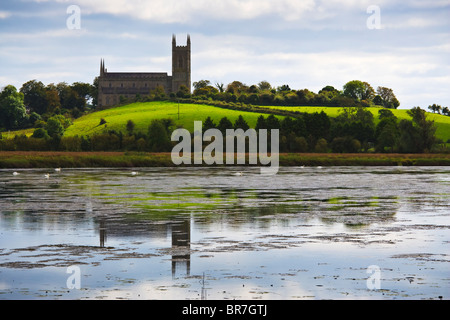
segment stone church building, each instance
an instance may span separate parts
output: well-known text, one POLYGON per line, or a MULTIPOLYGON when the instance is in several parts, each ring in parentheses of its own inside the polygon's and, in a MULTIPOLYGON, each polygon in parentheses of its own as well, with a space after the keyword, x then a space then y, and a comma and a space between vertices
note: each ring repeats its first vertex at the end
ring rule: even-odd
POLYGON ((100 75, 98 81, 98 106, 103 107, 112 106, 118 104, 121 96, 128 99, 134 99, 138 94, 142 97, 149 95, 150 91, 159 86, 163 88, 166 94, 177 93, 182 85, 186 86, 190 91, 191 87, 191 44, 189 34, 187 37, 187 46, 177 46, 175 34, 173 35, 172 42, 172 74, 170 77, 167 73, 159 72, 142 73, 112 72, 108 72, 102 59, 100 65, 100 75))

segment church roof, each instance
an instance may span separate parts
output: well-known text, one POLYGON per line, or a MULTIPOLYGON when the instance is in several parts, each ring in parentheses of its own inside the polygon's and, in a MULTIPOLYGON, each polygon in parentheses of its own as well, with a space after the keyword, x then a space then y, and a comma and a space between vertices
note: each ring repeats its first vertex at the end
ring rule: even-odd
POLYGON ((163 78, 167 78, 168 76, 167 72, 153 72, 149 73, 135 72, 106 72, 103 77, 105 78, 112 79, 152 79, 163 78))

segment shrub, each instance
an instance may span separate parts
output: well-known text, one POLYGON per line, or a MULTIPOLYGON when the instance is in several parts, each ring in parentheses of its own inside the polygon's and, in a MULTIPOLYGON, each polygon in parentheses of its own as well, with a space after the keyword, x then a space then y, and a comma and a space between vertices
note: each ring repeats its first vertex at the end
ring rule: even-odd
POLYGON ((320 153, 326 153, 328 151, 328 147, 327 142, 324 138, 322 138, 318 140, 314 149, 315 152, 320 153))
POLYGON ((41 138, 48 139, 49 137, 49 136, 46 130, 42 128, 38 128, 34 130, 32 137, 35 138, 41 138))
POLYGON ((333 152, 340 153, 354 153, 358 152, 361 148, 361 144, 360 141, 350 136, 345 136, 347 137, 338 137, 334 138, 331 144, 331 148, 333 152))

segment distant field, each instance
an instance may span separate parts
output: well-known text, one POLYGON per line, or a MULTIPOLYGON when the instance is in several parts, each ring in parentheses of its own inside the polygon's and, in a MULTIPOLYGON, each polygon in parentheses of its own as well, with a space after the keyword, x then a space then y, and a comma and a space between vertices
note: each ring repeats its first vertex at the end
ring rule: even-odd
MULTIPOLYGON (((450 138, 450 117, 438 114, 431 113, 427 113, 428 120, 434 120, 437 127, 436 136, 441 139, 445 142, 450 138)), ((334 107, 316 106, 308 106, 288 107, 274 106, 264 107, 269 108, 283 110, 287 110, 303 112, 311 113, 324 111, 327 115, 331 117, 335 117, 339 115, 341 108, 334 107)), ((400 119, 411 119, 407 113, 407 109, 390 109, 396 117, 400 119)), ((375 123, 379 122, 378 121, 378 111, 383 108, 373 107, 369 107, 368 110, 371 111, 375 119, 375 123)))
MULTIPOLYGON (((204 121, 209 116, 217 123, 225 116, 233 122, 237 119, 241 114, 251 127, 255 127, 257 119, 262 113, 233 110, 206 105, 194 104, 179 104, 180 115, 178 121, 178 103, 166 101, 161 102, 157 102, 135 103, 115 108, 108 109, 92 113, 76 119, 73 124, 65 131, 65 136, 84 135, 91 135, 108 130, 126 131, 126 124, 128 120, 132 120, 135 124, 135 131, 146 132, 151 121, 155 119, 171 118, 177 126, 181 126, 191 131, 193 130, 193 121, 198 120, 204 121), (100 121, 102 118, 106 120, 106 124, 100 126, 100 121)), ((282 110, 288 110, 311 113, 324 111, 329 117, 334 117, 338 116, 341 108, 332 107, 310 106, 287 107, 273 106, 263 107, 282 110)), ((431 113, 427 113, 429 119, 434 120, 437 126, 437 137, 445 141, 450 140, 450 117, 431 113)), ((29 136, 32 134, 34 129, 28 129, 10 132, 4 132, 2 136, 12 138, 17 134, 25 134, 29 136)), ((405 109, 390 110, 400 119, 410 119, 405 109)), ((372 107, 368 109, 374 114, 375 121, 378 122, 378 110, 381 108, 372 107)), ((265 118, 269 115, 264 114, 265 118)))
POLYGON ((179 107, 180 112, 178 121, 178 104, 173 102, 165 102, 135 103, 128 105, 96 112, 86 115, 75 120, 72 126, 67 129, 65 133, 66 136, 83 135, 90 135, 101 132, 106 129, 108 130, 113 129, 119 131, 126 132, 126 124, 128 120, 132 120, 135 124, 135 131, 147 132, 150 122, 154 119, 172 118, 176 126, 180 125, 188 130, 193 131, 194 120, 204 121, 209 115, 217 124, 221 118, 226 117, 233 122, 237 119, 239 115, 242 115, 250 127, 255 127, 259 113, 230 110, 206 105, 192 104, 180 104, 179 107), (106 125, 99 125, 102 118, 106 120, 106 125))

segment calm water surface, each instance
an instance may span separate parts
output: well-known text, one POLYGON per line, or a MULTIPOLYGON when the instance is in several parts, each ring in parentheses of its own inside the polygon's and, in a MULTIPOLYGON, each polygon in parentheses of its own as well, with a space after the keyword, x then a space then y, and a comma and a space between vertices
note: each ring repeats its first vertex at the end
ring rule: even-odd
POLYGON ((47 169, 21 170, 0 170, 0 299, 449 299, 450 295, 450 219, 450 167, 285 167, 275 176, 261 176, 258 168, 229 168, 74 169, 62 169, 60 173, 47 169), (71 288, 70 283, 78 283, 80 287, 71 288))

